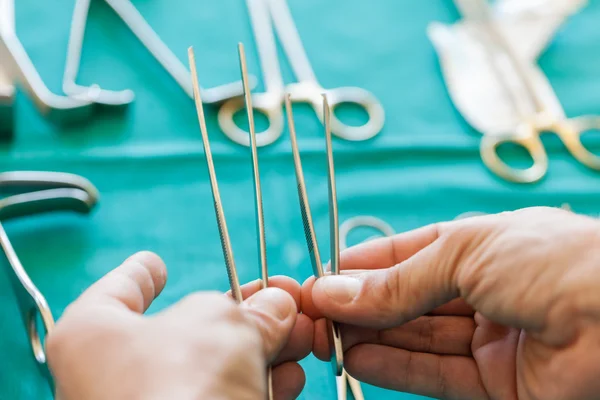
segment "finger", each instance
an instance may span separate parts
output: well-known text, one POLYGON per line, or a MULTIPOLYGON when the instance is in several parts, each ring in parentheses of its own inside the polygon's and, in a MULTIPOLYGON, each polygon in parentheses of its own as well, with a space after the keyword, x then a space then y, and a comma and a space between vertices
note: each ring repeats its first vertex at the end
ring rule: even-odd
POLYGON ((368 344, 363 344, 350 349, 345 355, 345 366, 350 374, 360 381, 388 389, 430 397, 444 399, 481 400, 489 398, 481 382, 476 362, 473 358, 456 356, 443 356, 431 354, 414 352, 380 345, 368 344))
POLYGON ((301 366, 295 362, 287 362, 273 369, 273 392, 275 400, 290 400, 298 398, 304 387, 306 381, 305 374, 301 366))
POLYGON ((297 306, 292 296, 283 290, 276 288, 269 288, 260 290, 243 302, 241 306, 247 311, 248 318, 257 328, 263 340, 263 346, 265 358, 269 364, 273 362, 288 341, 297 320, 297 306))
POLYGON ((436 315, 445 316, 443 315, 452 316, 458 316, 473 317, 476 311, 462 299, 458 298, 435 309, 428 314, 432 315, 436 315))
POLYGON ((331 352, 330 351, 330 346, 331 340, 329 332, 329 328, 326 319, 322 318, 315 321, 314 322, 313 354, 320 360, 323 361, 329 361, 331 352))
POLYGON ((96 305, 109 304, 124 307, 136 313, 142 313, 146 311, 152 302, 160 293, 166 284, 167 272, 164 262, 156 254, 149 252, 140 252, 130 257, 119 267, 110 272, 94 284, 82 294, 76 303, 90 302, 96 305))
POLYGON ((388 268, 409 258, 433 242, 437 237, 435 226, 426 226, 426 227, 388 237, 384 237, 365 242, 347 249, 340 254, 340 263, 341 269, 346 270, 362 269, 367 270, 388 268))
MULTIPOLYGON (((421 244, 427 240, 434 241, 412 257, 391 268, 366 272, 356 275, 326 276, 317 280, 312 288, 312 302, 326 316, 338 322, 380 329, 393 327, 427 313, 459 296, 455 273, 457 267, 460 263, 465 244, 471 241, 463 235, 443 235, 442 229, 446 229, 442 224, 419 231, 418 235, 421 244)), ((388 246, 403 244, 389 242, 388 246)))
POLYGON ((294 327, 287 342, 282 350, 273 363, 273 365, 277 365, 291 361, 299 361, 307 357, 311 353, 313 346, 313 342, 314 324, 312 320, 305 315, 301 314, 298 316, 294 327))
MULTIPOLYGON (((274 287, 279 288, 289 293, 294 299, 300 310, 301 302, 301 287, 299 283, 293 279, 287 276, 274 276, 269 278, 269 287, 274 287)), ((260 279, 242 285, 242 297, 246 299, 252 296, 262 288, 260 279)), ((232 297, 230 290, 225 295, 232 297)))
MULTIPOLYGON (((468 317, 440 316, 435 317, 424 316, 395 328, 380 330, 343 325, 342 332, 344 351, 361 344, 377 344, 416 352, 446 355, 472 356, 471 345, 476 326, 475 321, 468 317)), ((322 336, 314 340, 315 345, 314 353, 326 358, 330 344, 327 339, 327 332, 321 326, 315 334, 322 336)))

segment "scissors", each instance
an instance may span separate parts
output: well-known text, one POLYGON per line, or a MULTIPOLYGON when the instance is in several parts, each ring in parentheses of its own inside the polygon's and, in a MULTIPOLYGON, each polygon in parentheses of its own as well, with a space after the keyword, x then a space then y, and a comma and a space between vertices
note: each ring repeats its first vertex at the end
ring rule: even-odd
MULTIPOLYGON (((120 108, 124 108, 133 102, 135 96, 132 90, 128 89, 119 91, 114 91, 103 89, 95 83, 89 87, 79 85, 75 82, 79 71, 84 36, 91 0, 77 0, 75 6, 73 14, 67 56, 67 60, 63 78, 63 90, 68 94, 82 97, 92 102, 120 108)), ((179 59, 160 38, 132 3, 128 0, 104 0, 161 65, 179 85, 189 97, 193 99, 193 90, 189 71, 179 59)), ((235 82, 207 89, 201 88, 204 102, 208 104, 219 103, 225 100, 240 96, 243 90, 241 82, 235 82)), ((256 78, 250 76, 250 85, 255 86, 256 78)))
MULTIPOLYGON (((295 127, 292 108, 291 95, 286 95, 285 100, 295 171, 301 215, 303 222, 304 232, 308 250, 314 275, 319 278, 325 274, 319 249, 306 187, 295 127)), ((329 206, 331 273, 337 276, 340 272, 340 237, 337 200, 331 130, 331 109, 328 102, 327 94, 323 92, 322 97, 328 171, 328 192, 329 206)), ((333 342, 331 354, 331 364, 336 381, 337 399, 342 400, 347 399, 347 388, 349 387, 353 396, 357 400, 364 400, 364 396, 359 382, 348 374, 344 367, 342 338, 338 324, 333 321, 328 321, 329 328, 333 342)))
MULTIPOLYGON (((194 98, 204 147, 215 211, 220 238, 232 295, 236 303, 241 303, 243 299, 241 288, 236 267, 217 180, 208 134, 197 75, 197 70, 193 48, 189 48, 188 53, 191 72, 194 98)), ((259 268, 261 279, 261 289, 268 288, 268 274, 263 205, 258 160, 258 155, 251 95, 250 82, 247 71, 246 60, 243 44, 239 43, 238 48, 244 95, 246 104, 250 133, 251 155, 255 201, 255 212, 257 229, 259 256, 259 268)), ((270 366, 267 375, 268 400, 274 399, 272 375, 272 370, 270 366)))
POLYGON ((19 82, 31 98, 41 113, 53 122, 64 125, 78 123, 87 119, 92 114, 92 103, 77 96, 63 96, 52 93, 45 84, 17 36, 15 26, 15 19, 14 0, 0 0, 0 68, 10 83, 19 82))
POLYGON ((540 70, 522 58, 506 40, 491 14, 487 0, 454 0, 465 19, 472 24, 485 42, 488 56, 493 66, 496 77, 502 84, 520 120, 513 132, 501 132, 497 134, 485 134, 481 143, 481 152, 484 163, 500 177, 516 183, 531 183, 539 181, 546 175, 548 168, 548 156, 540 137, 540 133, 550 131, 556 133, 576 160, 592 170, 600 170, 600 157, 587 150, 581 140, 581 135, 600 128, 600 116, 584 116, 571 119, 567 117, 550 84, 540 70), (498 155, 498 147, 506 143, 514 143, 526 149, 533 160, 533 165, 525 169, 519 169, 508 166, 498 155), (548 107, 548 95, 555 99, 555 107, 548 107))
POLYGON ((60 211, 71 211, 83 214, 91 212, 98 200, 98 192, 90 182, 79 176, 64 173, 20 171, 0 173, 0 190, 12 194, 0 200, 0 245, 6 270, 20 310, 21 318, 28 336, 32 352, 37 365, 54 392, 54 384, 47 363, 43 339, 54 327, 54 318, 46 299, 32 281, 20 261, 3 227, 5 221, 32 215, 60 211))
MULTIPOLYGON (((246 0, 252 24, 265 84, 266 92, 253 94, 254 108, 265 114, 269 122, 269 127, 264 131, 256 134, 258 147, 270 145, 280 137, 283 131, 284 119, 282 107, 286 93, 290 95, 293 101, 309 103, 323 123, 322 93, 327 93, 332 109, 343 103, 352 103, 358 105, 367 112, 369 119, 365 125, 358 127, 346 125, 334 116, 331 117, 331 129, 334 134, 348 141, 360 141, 372 138, 382 130, 385 118, 383 106, 370 92, 358 87, 345 87, 333 89, 325 89, 320 85, 312 68, 285 0, 246 0), (274 32, 275 29, 298 81, 285 87, 278 58, 274 32)), ((234 115, 244 107, 244 102, 240 99, 233 99, 224 103, 218 114, 219 125, 226 136, 240 145, 249 146, 249 134, 238 127, 234 120, 234 115)))

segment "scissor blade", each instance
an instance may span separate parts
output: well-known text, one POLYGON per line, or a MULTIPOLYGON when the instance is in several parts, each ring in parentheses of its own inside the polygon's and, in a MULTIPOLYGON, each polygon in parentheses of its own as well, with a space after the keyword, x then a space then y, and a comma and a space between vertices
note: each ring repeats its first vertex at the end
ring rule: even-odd
POLYGON ((329 208, 330 228, 331 270, 332 274, 336 275, 340 273, 339 264, 339 225, 338 212, 337 197, 334 162, 332 144, 332 139, 330 121, 331 111, 326 94, 323 94, 323 107, 327 157, 328 167, 328 186, 329 208))
POLYGON ((255 200, 255 209, 257 228, 257 234, 259 253, 259 264, 262 288, 268 287, 268 274, 266 248, 266 237, 264 223, 264 216, 262 196, 258 159, 257 140, 256 136, 251 91, 248 80, 248 75, 246 58, 243 44, 239 42, 238 48, 244 93, 245 103, 247 112, 249 127, 251 156, 253 175, 253 181, 255 200))
POLYGON ((286 93, 285 100, 286 110, 290 134, 291 145, 293 154, 295 171, 300 209, 303 222, 304 232, 310 257, 314 275, 321 278, 324 274, 314 228, 314 224, 308 199, 302 164, 299 152, 290 96, 286 93))
POLYGON ((198 80, 194 53, 191 47, 188 50, 188 54, 191 72, 194 98, 203 142, 205 157, 208 169, 214 203, 215 212, 219 231, 221 244, 225 260, 226 268, 233 297, 239 304, 243 299, 242 294, 234 259, 233 252, 229 235, 222 203, 217 181, 215 169, 211 150, 208 135, 203 107, 198 80))

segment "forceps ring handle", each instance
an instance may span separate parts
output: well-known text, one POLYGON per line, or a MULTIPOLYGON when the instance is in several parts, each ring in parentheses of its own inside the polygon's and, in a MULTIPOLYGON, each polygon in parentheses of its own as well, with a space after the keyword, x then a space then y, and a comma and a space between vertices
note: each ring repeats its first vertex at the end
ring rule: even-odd
POLYGON ((490 170, 502 178, 515 183, 533 183, 537 182, 543 178, 547 172, 548 168, 548 156, 541 140, 534 127, 530 125, 519 127, 519 135, 510 134, 497 136, 491 136, 487 135, 483 137, 480 146, 481 156, 484 163, 490 170), (510 143, 518 145, 526 149, 530 155, 533 161, 533 166, 524 169, 514 168, 508 165, 502 160, 498 154, 499 145, 510 143))
MULTIPOLYGON (((332 133, 337 136, 348 141, 363 141, 368 140, 380 133, 383 128, 385 120, 385 112, 383 106, 375 96, 370 92, 364 89, 356 87, 342 87, 340 88, 326 90, 332 111, 331 116, 331 125, 332 133), (348 104, 354 104, 364 109, 368 116, 367 122, 361 126, 352 126, 344 123, 335 115, 335 108, 345 103, 348 104)), ((324 117, 322 108, 319 103, 313 103, 315 110, 322 122, 324 117)))
MULTIPOLYGON (((389 224, 378 218, 371 216, 359 216, 346 220, 340 227, 340 249, 344 250, 348 248, 347 240, 350 233, 352 230, 360 228, 371 228, 377 230, 385 237, 389 237, 395 235, 395 231, 389 224)), ((376 238, 374 237, 370 237, 367 241, 376 238)))
MULTIPOLYGON (((252 95, 253 109, 263 114, 267 117, 269 124, 268 128, 261 132, 256 132, 256 141, 257 147, 262 147, 267 146, 273 143, 282 135, 284 126, 284 116, 281 107, 284 98, 270 93, 259 93, 252 95)), ((245 110, 244 100, 241 98, 234 98, 225 102, 220 108, 218 114, 218 121, 222 131, 229 139, 238 144, 246 147, 250 147, 250 133, 240 128, 236 123, 234 118, 237 112, 245 110)))
POLYGON ((600 132, 600 117, 596 116, 584 116, 563 121, 553 129, 558 134, 569 151, 579 162, 590 169, 600 171, 600 156, 593 153, 584 146, 581 137, 584 133, 596 130, 600 132))

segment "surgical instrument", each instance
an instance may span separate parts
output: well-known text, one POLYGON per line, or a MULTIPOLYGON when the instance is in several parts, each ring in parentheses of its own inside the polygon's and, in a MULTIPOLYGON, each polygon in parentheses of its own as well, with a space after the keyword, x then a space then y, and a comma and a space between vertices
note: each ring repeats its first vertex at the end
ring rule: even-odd
MULTIPOLYGON (((379 231, 383 236, 388 237, 395 235, 395 231, 389 224, 378 218, 371 216, 356 216, 345 221, 340 227, 340 249, 345 250, 348 246, 348 237, 351 231, 360 228, 370 228, 379 231)), ((366 240, 369 241, 375 237, 371 237, 366 240)))
POLYGON ((14 129, 14 112, 15 88, 9 77, 2 64, 0 62, 0 139, 10 139, 13 137, 14 129))
MULTIPOLYGON (((218 185, 208 135, 203 108, 201 94, 197 77, 197 72, 193 48, 189 48, 188 52, 194 92, 194 96, 200 127, 211 186, 221 243, 233 298, 239 303, 243 302, 242 294, 237 272, 218 185)), ((261 281, 261 289, 268 288, 268 275, 264 218, 258 159, 258 155, 249 80, 247 70, 245 53, 243 45, 239 43, 238 48, 244 93, 248 116, 250 135, 253 178, 257 232, 259 255, 259 266, 261 281)), ((267 380, 268 399, 273 400, 272 368, 268 367, 267 380)))
POLYGON ((0 243, 7 273, 19 307, 21 318, 28 336, 29 342, 37 365, 53 391, 54 387, 52 378, 48 369, 43 339, 54 327, 54 318, 46 299, 33 282, 22 265, 3 227, 3 223, 8 220, 33 215, 59 211, 71 211, 83 214, 89 213, 94 207, 98 200, 98 193, 95 187, 88 181, 80 176, 62 173, 46 172, 19 171, 0 173, 0 190, 12 194, 0 200, 0 243))
MULTIPOLYGON (((300 209, 309 256, 315 277, 320 278, 325 275, 311 212, 297 139, 296 130, 293 116, 291 94, 284 97, 288 121, 300 209)), ((337 197, 330 120, 331 112, 326 93, 322 93, 328 176, 328 189, 329 209, 331 274, 336 275, 340 274, 340 248, 337 197)), ((358 382, 349 376, 346 372, 343 365, 343 346, 339 326, 335 321, 328 321, 329 328, 332 340, 331 363, 336 380, 337 398, 341 400, 347 397, 347 385, 349 385, 356 399, 363 399, 362 391, 358 382)))
MULTIPOLYGON (((119 107, 125 107, 134 100, 134 94, 132 90, 112 91, 103 89, 95 83, 89 87, 78 85, 76 81, 80 66, 82 49, 91 0, 76 0, 73 14, 68 48, 66 66, 63 78, 63 89, 67 94, 81 96, 92 102, 119 107)), ((109 6, 184 91, 189 97, 193 99, 193 89, 189 71, 186 67, 161 39, 132 3, 128 0, 103 0, 109 6)), ((207 89, 201 88, 203 100, 207 104, 217 103, 242 95, 242 85, 239 81, 207 89)), ((256 78, 251 77, 251 86, 255 85, 256 78)))
POLYGON ((567 117, 550 84, 539 68, 527 61, 513 49, 497 26, 491 14, 487 0, 454 0, 468 22, 472 23, 482 41, 496 77, 502 84, 519 118, 519 123, 512 131, 495 134, 484 134, 481 144, 482 159, 488 168, 504 179, 518 183, 531 183, 539 181, 546 175, 548 168, 548 156, 540 137, 541 133, 550 131, 556 133, 576 160, 590 169, 600 170, 600 157, 587 150, 580 139, 583 134, 600 128, 600 116, 584 116, 571 119, 567 117), (506 143, 516 144, 527 150, 533 160, 533 165, 524 169, 513 168, 503 162, 497 152, 499 147, 506 143), (549 96, 556 99, 552 108, 547 105, 549 96))
MULTIPOLYGON (((348 126, 333 115, 331 119, 331 129, 334 134, 348 141, 360 141, 372 138, 382 130, 385 118, 384 108, 373 94, 361 88, 355 87, 345 87, 325 90, 318 82, 307 55, 289 9, 285 0, 246 0, 250 16, 261 65, 266 92, 253 94, 253 100, 255 109, 265 114, 269 122, 269 126, 265 131, 257 133, 257 146, 266 146, 275 142, 283 133, 284 119, 282 107, 286 93, 291 95, 293 101, 309 103, 323 123, 323 116, 321 93, 327 93, 332 109, 344 103, 356 104, 365 110, 368 115, 368 122, 362 126, 348 126), (296 83, 285 86, 278 58, 274 30, 277 34, 297 79, 296 83)), ((249 146, 248 133, 237 126, 234 120, 235 113, 243 109, 244 104, 240 99, 231 99, 220 108, 218 115, 219 124, 224 134, 233 141, 241 145, 249 146)))
POLYGON ((46 86, 16 34, 14 0, 0 0, 0 67, 7 76, 9 81, 13 83, 19 83, 33 100, 39 111, 51 121, 60 124, 67 124, 78 123, 85 120, 90 116, 92 109, 91 102, 78 96, 62 96, 52 93, 46 86))

